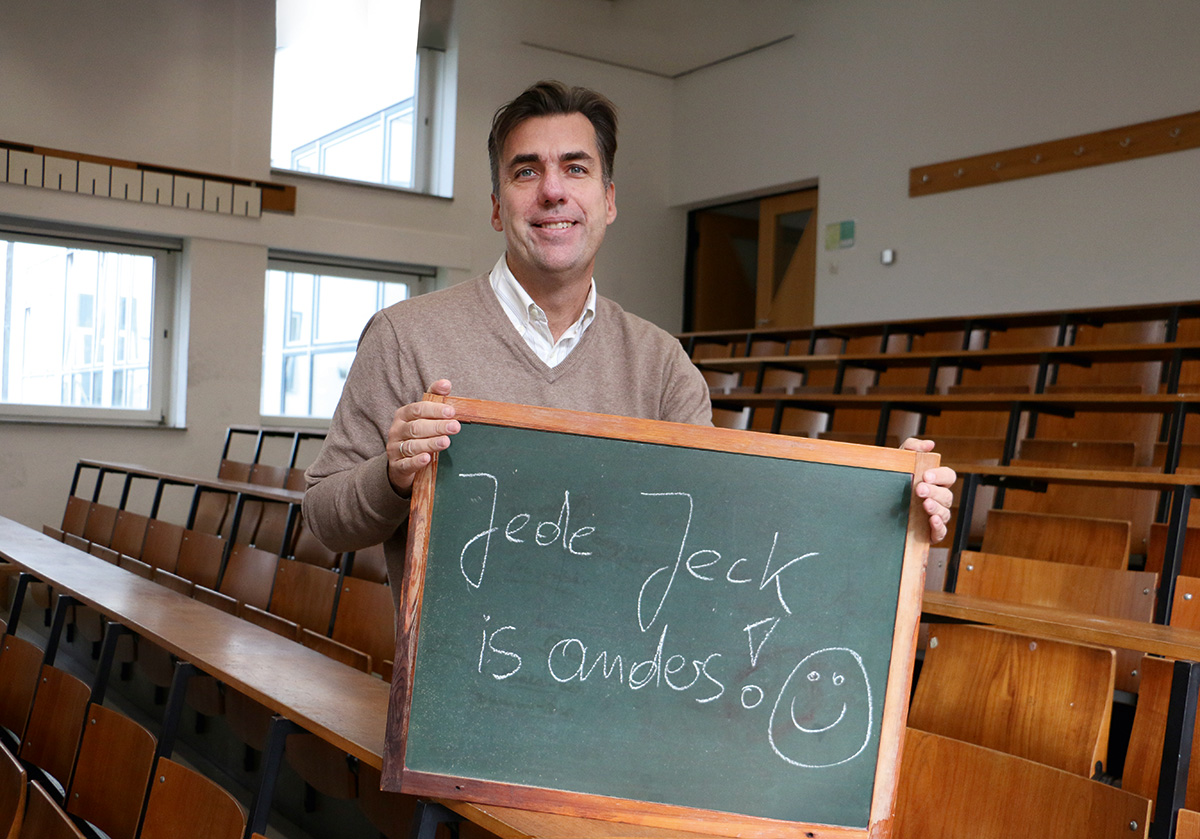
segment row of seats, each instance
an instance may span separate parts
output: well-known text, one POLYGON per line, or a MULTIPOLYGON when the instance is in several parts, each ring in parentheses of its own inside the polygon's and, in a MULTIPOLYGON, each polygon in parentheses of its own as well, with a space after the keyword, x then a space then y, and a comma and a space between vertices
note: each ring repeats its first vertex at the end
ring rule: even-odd
MULTIPOLYGON (((1181 305, 1185 318, 1135 312, 1063 313, 1058 323, 1040 316, 928 322, 906 332, 904 323, 822 328, 821 332, 756 331, 735 336, 681 335, 718 399, 717 424, 853 442, 876 442, 881 408, 805 407, 801 398, 834 392, 897 395, 899 408, 887 415, 889 446, 908 436, 933 437, 946 465, 1145 471, 1163 471, 1168 427, 1158 413, 1023 412, 1014 449, 1009 436, 1012 410, 965 410, 953 400, 960 394, 1013 398, 1022 394, 1147 394, 1200 391, 1200 363, 1146 349, 1160 343, 1190 344, 1200 339, 1200 306, 1181 305), (1074 360, 1036 350, 1070 345, 1082 350, 1074 360), (744 410, 720 410, 746 393, 759 393, 744 410), (904 394, 922 394, 921 412, 902 408, 904 394), (795 363, 759 365, 747 360, 794 355, 795 363), (965 350, 992 350, 992 358, 971 362, 965 350), (777 413, 770 398, 787 396, 777 413)), ((1033 638, 988 627, 935 625, 922 627, 922 660, 912 698, 896 826, 898 837, 1036 833, 1059 836, 1144 836, 1158 786, 1173 661, 1132 652, 1033 638), (1117 703, 1127 706, 1119 722, 1130 729, 1112 732, 1117 703), (1014 808, 994 792, 997 785, 1023 804, 1014 808)), ((1049 483, 1043 491, 983 488, 976 497, 964 542, 932 550, 926 587, 942 590, 950 551, 962 551, 949 587, 960 594, 1146 622, 1154 619, 1166 540, 1165 506, 1153 491, 1049 483)), ((1172 625, 1200 629, 1200 536, 1187 532, 1171 616, 1172 625)), ((1200 468, 1200 422, 1185 423, 1178 471, 1200 468)), ((1200 810, 1200 772, 1190 772, 1186 807, 1200 810)), ((1180 811, 1179 836, 1192 825, 1200 816, 1180 811)))
POLYGON ((131 718, 107 706, 81 679, 54 665, 51 654, 12 634, 3 634, 0 659, 0 835, 46 839, 50 837, 83 837, 80 827, 98 829, 112 839, 162 839, 187 835, 223 839, 240 839, 246 827, 246 814, 237 800, 217 783, 160 752, 155 735, 131 718))
MULTIPOLYGON (((350 565, 335 570, 277 554, 243 543, 229 544, 220 536, 69 496, 60 531, 46 527, 51 535, 63 534, 63 541, 146 577, 350 662, 363 669, 389 678, 393 643, 393 608, 390 588, 378 580, 343 573, 350 565), (106 523, 103 527, 92 526, 97 518, 106 523)), ((360 569, 373 569, 375 560, 361 563, 360 569)))
MULTIPOLYGON (((43 530, 89 553, 384 679, 390 681, 394 646, 394 604, 380 546, 344 555, 304 548, 312 533, 299 526, 291 554, 286 557, 253 544, 279 544, 265 532, 280 533, 289 505, 268 501, 244 502, 236 534, 228 527, 235 511, 233 493, 198 491, 192 528, 70 495, 60 528, 47 527, 43 530)), ((411 798, 381 791, 378 771, 308 732, 298 730, 287 735, 282 757, 312 792, 342 799, 355 799, 366 818, 388 836, 408 835, 416 801, 411 798)), ((273 713, 258 702, 208 676, 196 673, 188 681, 185 702, 203 718, 221 717, 228 731, 245 745, 244 771, 252 771, 266 746, 273 713)), ((121 637, 117 660, 132 663, 164 699, 175 673, 175 659, 153 643, 121 637)), ((273 486, 285 472, 296 481, 299 470, 282 470, 224 460, 218 481, 273 486)), ((99 641, 105 619, 77 605, 73 626, 91 641, 99 641)), ((487 832, 464 825, 464 835, 488 836, 487 832)), ((34 599, 48 606, 49 591, 34 599)))

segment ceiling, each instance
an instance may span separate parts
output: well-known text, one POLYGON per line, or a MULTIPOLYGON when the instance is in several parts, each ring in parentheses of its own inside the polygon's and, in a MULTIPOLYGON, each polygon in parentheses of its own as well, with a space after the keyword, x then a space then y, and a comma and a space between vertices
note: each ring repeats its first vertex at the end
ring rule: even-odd
POLYGON ((543 14, 531 14, 522 42, 529 46, 632 69, 670 79, 786 41, 794 36, 799 17, 794 10, 806 0, 571 0, 570 4, 557 0, 546 0, 543 14))

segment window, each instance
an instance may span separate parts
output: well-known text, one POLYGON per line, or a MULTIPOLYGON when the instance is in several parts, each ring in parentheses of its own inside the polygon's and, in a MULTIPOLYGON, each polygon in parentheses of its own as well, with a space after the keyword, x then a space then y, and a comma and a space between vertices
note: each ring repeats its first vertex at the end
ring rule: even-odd
POLYGON ((355 354, 358 339, 367 321, 376 311, 422 292, 427 279, 435 275, 432 268, 409 266, 322 265, 300 257, 271 259, 266 279, 261 413, 265 416, 331 418, 355 354))
POLYGON ((0 300, 0 416, 11 418, 165 422, 170 325, 173 314, 173 284, 176 248, 136 247, 0 230, 0 252, 4 265, 3 296, 0 300))
MULTIPOLYGON (((447 195, 447 176, 437 174, 439 156, 433 150, 444 143, 449 113, 440 81, 443 50, 417 43, 423 0, 365 0, 355 3, 315 3, 310 0, 276 0, 276 43, 271 165, 276 168, 447 195)), ((436 6, 446 0, 425 0, 426 5, 436 6)))

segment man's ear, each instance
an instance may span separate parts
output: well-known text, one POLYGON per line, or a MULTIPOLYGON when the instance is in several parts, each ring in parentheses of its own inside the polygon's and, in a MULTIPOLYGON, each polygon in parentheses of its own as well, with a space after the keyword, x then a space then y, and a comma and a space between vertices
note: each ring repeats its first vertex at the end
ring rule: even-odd
POLYGON ((607 223, 611 224, 617 216, 617 210, 615 200, 615 184, 610 181, 606 190, 606 197, 607 211, 606 215, 607 223))
POLYGON ((500 209, 499 200, 494 193, 491 196, 492 207, 491 222, 493 229, 499 232, 503 232, 504 228, 502 219, 500 215, 500 209))

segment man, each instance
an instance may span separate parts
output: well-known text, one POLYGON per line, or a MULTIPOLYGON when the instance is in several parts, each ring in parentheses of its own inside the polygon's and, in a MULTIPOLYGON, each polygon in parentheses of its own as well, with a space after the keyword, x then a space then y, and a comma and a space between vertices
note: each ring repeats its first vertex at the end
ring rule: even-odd
MULTIPOLYGON (((310 468, 303 513, 318 538, 333 550, 351 550, 383 542, 396 597, 405 550, 404 530, 413 478, 460 430, 452 406, 420 400, 424 391, 460 396, 697 424, 712 423, 707 385, 674 337, 596 294, 591 272, 605 232, 617 215, 612 170, 616 147, 616 116, 612 104, 597 92, 541 81, 495 112, 488 145, 492 179, 492 226, 505 236, 506 250, 490 274, 440 292, 406 301, 377 313, 367 325, 322 451, 310 468)), ((945 536, 954 472, 945 467, 929 471, 915 489, 928 513, 934 542, 945 536)), ((932 442, 909 440, 904 447, 924 452, 932 448, 932 442)))

